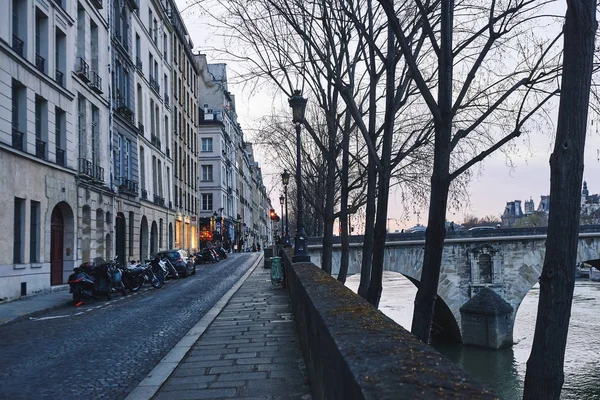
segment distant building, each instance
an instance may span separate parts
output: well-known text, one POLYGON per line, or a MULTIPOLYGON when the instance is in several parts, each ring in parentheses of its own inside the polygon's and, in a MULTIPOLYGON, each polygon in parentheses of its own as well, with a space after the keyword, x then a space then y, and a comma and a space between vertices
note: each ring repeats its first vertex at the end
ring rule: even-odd
POLYGON ((541 198, 537 211, 542 213, 547 214, 549 213, 550 203, 550 196, 548 195, 542 195, 541 198))
POLYGON ((521 208, 521 200, 515 200, 513 201, 507 202, 503 215, 501 217, 502 222, 502 226, 509 227, 513 226, 516 221, 524 216, 523 212, 521 208))
POLYGON ((534 213, 535 211, 535 205, 534 201, 530 198, 530 200, 526 200, 524 204, 524 210, 525 208, 524 214, 526 215, 530 215, 534 213))

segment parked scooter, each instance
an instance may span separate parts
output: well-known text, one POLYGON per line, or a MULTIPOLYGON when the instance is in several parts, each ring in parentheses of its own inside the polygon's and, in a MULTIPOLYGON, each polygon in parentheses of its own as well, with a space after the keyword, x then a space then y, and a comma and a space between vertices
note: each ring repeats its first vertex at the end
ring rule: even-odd
POLYGON ((133 260, 126 268, 122 268, 123 276, 123 282, 125 286, 129 291, 134 292, 138 291, 146 281, 156 288, 160 288, 161 284, 149 265, 141 265, 133 260))
POLYGON ((107 300, 111 300, 111 290, 119 290, 125 296, 127 293, 123 284, 121 270, 117 267, 116 260, 112 263, 106 263, 103 258, 99 257, 92 262, 83 263, 78 267, 74 268, 74 273, 69 276, 68 283, 70 286, 70 291, 73 295, 73 300, 76 306, 83 304, 84 299, 89 298, 97 299, 105 296, 107 300))
POLYGON ((171 263, 167 257, 160 258, 157 254, 149 264, 153 273, 155 274, 162 286, 167 278, 178 279, 179 275, 176 269, 171 263))

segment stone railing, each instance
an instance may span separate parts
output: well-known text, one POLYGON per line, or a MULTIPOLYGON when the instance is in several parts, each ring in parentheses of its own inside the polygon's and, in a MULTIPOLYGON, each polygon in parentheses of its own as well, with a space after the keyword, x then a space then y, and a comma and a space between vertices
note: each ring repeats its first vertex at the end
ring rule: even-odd
POLYGON ((421 342, 414 336, 312 263, 291 263, 292 249, 278 253, 283 256, 286 280, 309 378, 313 399, 498 399, 493 393, 470 377, 457 365, 447 359, 435 350, 421 342))

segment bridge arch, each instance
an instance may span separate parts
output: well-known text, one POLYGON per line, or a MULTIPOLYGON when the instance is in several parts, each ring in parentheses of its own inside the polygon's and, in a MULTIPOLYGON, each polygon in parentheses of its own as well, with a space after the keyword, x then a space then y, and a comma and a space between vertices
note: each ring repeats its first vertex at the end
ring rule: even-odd
MULTIPOLYGON (((543 266, 545 251, 546 232, 538 230, 503 229, 481 235, 461 234, 449 234, 445 241, 438 290, 438 300, 447 308, 434 310, 438 319, 444 319, 442 323, 436 321, 438 325, 446 327, 450 333, 453 326, 458 328, 460 334, 454 336, 466 338, 464 328, 460 308, 484 288, 490 289, 513 308, 512 314, 506 316, 505 333, 512 343, 512 331, 518 309, 526 295, 538 281, 543 266)), ((409 234, 389 235, 384 254, 384 270, 398 272, 411 280, 418 288, 421 272, 425 238, 409 234)), ((585 261, 600 260, 600 226, 580 227, 577 257, 577 265, 585 261)), ((360 273, 362 258, 362 238, 357 237, 350 245, 348 275, 360 273)), ((312 262, 319 266, 322 247, 315 239, 309 239, 309 250, 312 262)), ((333 243, 333 275, 338 274, 341 254, 339 244, 333 243)))

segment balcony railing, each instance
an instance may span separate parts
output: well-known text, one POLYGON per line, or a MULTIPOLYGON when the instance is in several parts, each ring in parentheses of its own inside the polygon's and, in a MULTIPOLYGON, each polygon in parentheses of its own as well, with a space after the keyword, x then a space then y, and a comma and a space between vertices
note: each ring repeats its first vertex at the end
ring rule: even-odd
POLYGON ((58 165, 65 166, 65 150, 62 149, 58 147, 56 147, 56 162, 58 165))
POLYGON ((144 125, 140 122, 138 122, 138 128, 139 134, 143 136, 144 134, 144 125))
POLYGON ((97 9, 102 9, 103 7, 103 0, 91 0, 92 4, 94 4, 97 9))
POLYGON ((104 169, 88 160, 83 158, 78 158, 78 169, 79 175, 100 182, 104 182, 104 169))
POLYGON ((170 158, 170 148, 168 147, 165 148, 165 153, 166 157, 170 158))
POLYGON ((75 73, 81 78, 88 83, 89 79, 89 66, 86 61, 82 58, 77 56, 75 68, 75 73))
POLYGON ((22 40, 17 36, 13 34, 12 45, 13 50, 19 55, 23 57, 24 41, 22 40))
POLYGON ((154 204, 164 207, 164 203, 165 201, 163 197, 156 195, 154 195, 154 204))
POLYGON ((128 193, 134 195, 138 194, 138 183, 125 177, 120 177, 119 180, 119 191, 124 193, 128 193))
POLYGON ((35 58, 35 62, 36 70, 37 68, 40 72, 45 73, 45 58, 43 57, 38 53, 36 53, 35 58))
POLYGON ((55 72, 55 80, 59 85, 64 87, 64 76, 63 72, 58 69, 56 69, 55 72))
POLYGON ((133 124, 133 117, 134 115, 133 110, 131 110, 125 100, 122 96, 117 96, 116 101, 116 110, 118 114, 119 114, 133 124))
POLYGON ((39 139, 36 139, 36 155, 37 157, 42 159, 46 159, 46 142, 39 139))
POLYGON ((173 209, 173 205, 172 201, 169 201, 169 209, 173 209))
POLYGON ((164 105, 168 108, 170 108, 169 97, 167 93, 164 93, 164 105))
POLYGON ((157 80, 152 77, 151 76, 149 82, 151 89, 152 89, 157 93, 155 94, 160 95, 160 86, 157 80))
POLYGON ((138 57, 136 57, 136 67, 140 73, 142 73, 143 76, 143 65, 142 60, 138 57))
POLYGON ((101 78, 96 71, 91 71, 91 80, 88 85, 97 93, 103 93, 102 88, 102 80, 101 78))
POLYGON ((161 149, 161 142, 159 137, 155 135, 151 135, 151 143, 156 147, 159 149, 161 149))
POLYGON ((146 200, 148 199, 148 195, 147 190, 143 189, 141 189, 141 198, 142 200, 146 200))
POLYGON ((15 149, 20 150, 22 151, 24 146, 23 145, 24 133, 13 129, 12 134, 12 145, 15 149))

